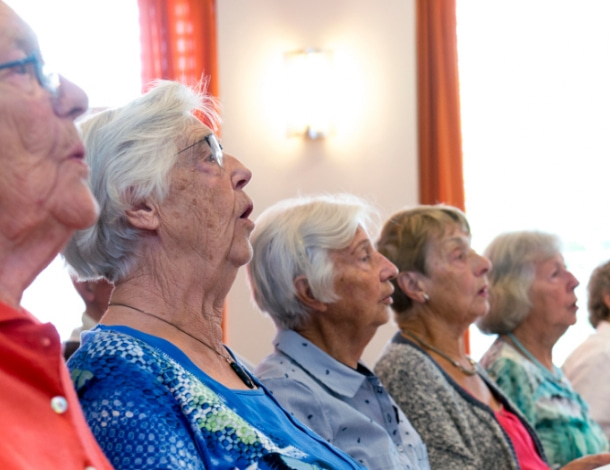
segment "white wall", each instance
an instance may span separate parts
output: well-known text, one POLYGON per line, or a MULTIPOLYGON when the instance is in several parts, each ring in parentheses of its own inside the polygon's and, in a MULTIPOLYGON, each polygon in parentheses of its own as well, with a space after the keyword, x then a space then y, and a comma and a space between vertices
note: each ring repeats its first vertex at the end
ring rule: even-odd
MULTIPOLYGON (((384 219, 401 207, 417 203, 415 40, 414 0, 218 0, 218 32, 220 89, 224 120, 222 134, 225 150, 238 158, 253 171, 253 178, 246 190, 255 202, 254 218, 275 201, 302 193, 348 191, 367 198, 377 205, 384 219), (320 142, 286 137, 280 96, 283 53, 310 46, 334 50, 336 70, 342 82, 336 97, 344 102, 335 117, 336 134, 320 142)), ((229 296, 229 318, 228 343, 245 358, 256 364, 272 350, 271 341, 275 332, 272 322, 261 314, 252 303, 242 269, 229 296)), ((364 354, 364 361, 371 366, 395 328, 391 323, 380 329, 364 354)))

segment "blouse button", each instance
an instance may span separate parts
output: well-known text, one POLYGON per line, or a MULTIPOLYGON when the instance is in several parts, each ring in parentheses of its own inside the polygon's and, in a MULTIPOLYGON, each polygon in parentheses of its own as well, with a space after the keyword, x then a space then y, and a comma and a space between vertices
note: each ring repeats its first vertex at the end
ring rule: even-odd
POLYGON ((42 346, 45 347, 46 347, 50 346, 51 342, 50 338, 46 337, 42 337, 40 341, 42 346))
POLYGON ((68 403, 66 399, 62 396, 56 396, 51 399, 51 408, 58 414, 62 414, 66 412, 68 408, 68 403))

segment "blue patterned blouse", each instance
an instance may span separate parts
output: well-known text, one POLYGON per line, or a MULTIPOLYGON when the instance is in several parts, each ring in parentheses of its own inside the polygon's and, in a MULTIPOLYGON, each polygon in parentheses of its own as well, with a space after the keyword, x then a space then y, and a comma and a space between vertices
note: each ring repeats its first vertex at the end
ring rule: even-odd
POLYGON ((346 454, 327 443, 289 415, 257 380, 258 390, 231 390, 212 379, 197 367, 176 347, 163 339, 145 334, 127 327, 111 327, 99 326, 83 335, 83 344, 68 363, 86 418, 103 450, 117 470, 148 469, 345 469, 362 468, 346 454))
POLYGON ((535 429, 543 445, 544 450, 552 468, 558 468, 577 458, 587 455, 602 452, 608 450, 608 442, 600 427, 589 415, 587 405, 573 389, 559 368, 555 367, 554 374, 546 369, 533 358, 529 359, 523 355, 529 352, 521 353, 511 345, 499 338, 494 343, 480 361, 498 385, 515 404, 535 429))

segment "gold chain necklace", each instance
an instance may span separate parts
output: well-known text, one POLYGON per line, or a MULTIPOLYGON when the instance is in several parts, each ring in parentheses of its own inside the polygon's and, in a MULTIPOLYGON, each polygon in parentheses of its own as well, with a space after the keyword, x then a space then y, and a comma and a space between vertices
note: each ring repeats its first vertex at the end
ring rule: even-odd
POLYGON ((401 333, 408 336, 413 339, 418 343, 425 348, 430 350, 436 353, 445 359, 462 372, 468 376, 474 376, 477 372, 476 367, 476 363, 471 357, 467 356, 466 357, 472 368, 473 369, 467 369, 457 361, 453 359, 432 345, 426 342, 411 332, 403 329, 400 329, 401 333))
POLYGON ((234 360, 229 356, 223 354, 208 344, 196 337, 174 324, 163 318, 140 309, 123 303, 118 303, 110 302, 108 306, 120 306, 125 307, 157 319, 167 324, 200 343, 213 352, 225 360, 236 374, 248 388, 253 389, 254 387, 254 383, 246 371, 234 360))

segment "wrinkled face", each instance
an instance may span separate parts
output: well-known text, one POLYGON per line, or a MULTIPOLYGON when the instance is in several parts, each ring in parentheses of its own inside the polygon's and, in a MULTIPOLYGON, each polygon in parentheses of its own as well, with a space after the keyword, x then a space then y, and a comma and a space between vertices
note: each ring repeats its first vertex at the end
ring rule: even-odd
POLYGON ((535 263, 535 278, 529 292, 529 296, 532 304, 531 316, 536 318, 547 327, 557 327, 565 329, 576 322, 576 314, 577 310, 575 290, 579 283, 572 273, 567 270, 562 254, 557 254, 551 258, 535 263))
POLYGON ((328 309, 323 315, 332 316, 338 323, 349 324, 354 328, 367 327, 377 327, 387 322, 389 318, 388 306, 392 303, 391 295, 394 289, 390 282, 397 274, 397 268, 385 257, 375 250, 367 234, 363 229, 359 227, 352 242, 347 248, 329 252, 335 268, 334 291, 341 299, 328 305, 328 309))
POLYGON ((204 138, 213 132, 201 123, 195 123, 182 148, 187 148, 178 154, 178 161, 170 174, 170 193, 160 206, 161 224, 176 245, 181 249, 189 251, 202 257, 207 266, 215 266, 226 261, 236 267, 246 264, 252 256, 252 248, 249 240, 249 236, 254 227, 254 223, 249 217, 253 209, 252 202, 243 189, 251 179, 251 172, 232 156, 225 153, 220 162, 204 138))
POLYGON ((460 324, 469 324, 473 322, 479 317, 485 315, 489 311, 487 274, 491 267, 490 261, 477 253, 471 248, 470 236, 456 226, 447 226, 443 236, 432 240, 429 245, 426 263, 428 274, 422 277, 422 287, 429 297, 427 303, 429 307, 437 312, 450 322, 454 321, 460 324))
MULTIPOLYGON (((0 70, 0 163, 0 231, 7 239, 20 239, 39 232, 46 234, 54 233, 58 230, 64 231, 67 239, 72 230, 86 228, 96 220, 97 206, 86 184, 88 169, 84 161, 84 150, 73 122, 87 107, 87 98, 83 91, 63 78, 58 93, 55 97, 40 85, 31 67, 26 69, 12 68, 0 70)), ((30 28, 4 3, 0 3, 0 64, 22 59, 38 50, 37 40, 30 28)))

